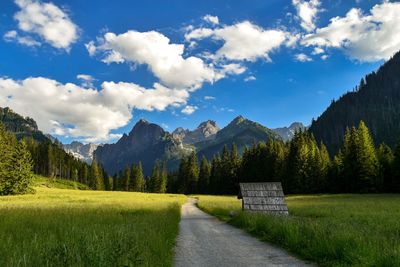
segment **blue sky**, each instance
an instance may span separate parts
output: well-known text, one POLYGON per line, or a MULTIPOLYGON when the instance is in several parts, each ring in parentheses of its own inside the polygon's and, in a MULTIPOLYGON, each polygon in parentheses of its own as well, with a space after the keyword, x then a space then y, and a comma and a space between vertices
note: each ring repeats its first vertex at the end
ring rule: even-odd
POLYGON ((223 127, 236 116, 241 115, 272 128, 286 126, 295 121, 299 121, 307 125, 324 111, 331 101, 355 87, 364 75, 376 69, 400 48, 400 3, 393 1, 351 0, 347 1, 319 0, 185 1, 113 1, 103 0, 91 1, 69 0, 39 1, 33 0, 7 0, 0 3, 0 106, 9 106, 19 113, 34 118, 42 129, 55 135, 65 143, 75 139, 88 142, 112 142, 122 133, 128 132, 141 117, 156 123, 170 131, 180 126, 192 129, 204 120, 213 119, 223 127))

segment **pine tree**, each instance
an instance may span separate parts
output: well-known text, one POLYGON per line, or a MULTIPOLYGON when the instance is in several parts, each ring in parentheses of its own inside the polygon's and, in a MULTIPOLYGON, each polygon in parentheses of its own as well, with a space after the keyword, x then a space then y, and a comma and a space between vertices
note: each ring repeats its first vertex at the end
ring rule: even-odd
POLYGON ((392 191, 398 193, 400 193, 400 142, 396 147, 394 153, 394 158, 392 166, 393 175, 392 186, 392 191))
POLYGON ((379 175, 378 162, 374 145, 373 141, 368 129, 363 121, 361 121, 358 128, 357 133, 357 145, 358 151, 357 155, 358 171, 357 189, 361 192, 375 192, 379 189, 380 185, 377 184, 377 178, 379 175))
POLYGON ((97 190, 104 190, 104 184, 103 177, 100 170, 99 166, 96 161, 97 160, 93 160, 91 167, 90 188, 97 190))
POLYGON ((167 180, 168 176, 166 163, 165 160, 162 164, 161 169, 159 173, 159 184, 158 193, 165 193, 167 190, 167 180))
POLYGON ((377 180, 379 176, 378 162, 374 145, 368 129, 362 120, 357 129, 353 127, 351 130, 347 130, 344 140, 344 143, 340 153, 342 165, 342 172, 341 174, 346 181, 346 185, 345 192, 376 192, 379 187, 377 180))
POLYGON ((13 155, 12 160, 12 164, 13 168, 11 173, 12 181, 12 186, 9 190, 9 194, 22 194, 27 193, 30 189, 29 187, 31 183, 33 178, 32 169, 32 163, 31 156, 27 149, 26 143, 23 141, 17 143, 13 155))
POLYGON ((205 156, 203 156, 201 161, 199 173, 198 188, 198 192, 202 194, 209 193, 209 187, 211 171, 211 167, 208 161, 205 156))
POLYGON ((31 156, 27 149, 26 143, 24 141, 18 142, 15 137, 7 132, 3 124, 0 123, 0 195, 21 194, 28 192, 30 190, 29 186, 32 179, 32 165, 31 156))
POLYGON ((394 183, 393 178, 394 176, 392 168, 394 157, 393 153, 389 146, 383 143, 378 147, 377 152, 377 157, 379 164, 379 177, 378 184, 380 184, 379 191, 389 192, 393 192, 394 183))
POLYGON ((198 189, 197 188, 198 184, 199 172, 198 162, 197 157, 195 152, 193 151, 189 157, 188 159, 187 166, 187 184, 185 192, 186 194, 190 194, 197 193, 198 189))
POLYGON ((129 186, 131 178, 131 168, 130 170, 129 166, 126 166, 123 173, 123 186, 122 190, 125 191, 129 191, 129 186))
POLYGON ((136 169, 134 181, 134 191, 140 192, 144 192, 145 182, 144 175, 143 177, 142 164, 140 161, 136 167, 136 169))

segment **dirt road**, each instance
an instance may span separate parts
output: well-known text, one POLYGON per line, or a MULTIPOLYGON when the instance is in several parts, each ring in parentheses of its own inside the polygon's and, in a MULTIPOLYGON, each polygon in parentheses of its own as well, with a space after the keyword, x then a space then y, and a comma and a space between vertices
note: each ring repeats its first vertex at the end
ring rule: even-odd
POLYGON ((261 266, 312 266, 290 255, 286 252, 280 249, 260 241, 239 229, 230 226, 203 212, 195 206, 195 199, 189 199, 188 203, 182 205, 182 216, 180 224, 180 230, 175 251, 175 266, 180 267, 204 266, 211 267, 216 266, 220 267, 261 266))

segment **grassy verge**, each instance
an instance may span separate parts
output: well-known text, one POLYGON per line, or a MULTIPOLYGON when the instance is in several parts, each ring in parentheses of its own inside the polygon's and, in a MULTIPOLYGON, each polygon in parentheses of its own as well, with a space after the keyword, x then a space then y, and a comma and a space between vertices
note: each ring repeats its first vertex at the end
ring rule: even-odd
POLYGON ((85 191, 48 188, 41 186, 36 188, 36 194, 19 196, 0 197, 0 266, 170 266, 172 262, 172 250, 178 230, 178 225, 180 217, 180 205, 185 201, 186 197, 182 195, 153 194, 118 192, 85 191))
POLYGON ((90 189, 87 185, 72 181, 61 179, 49 178, 37 175, 35 175, 33 181, 32 186, 35 187, 43 187, 50 188, 67 189, 84 190, 88 190, 90 189))
POLYGON ((199 196, 199 207, 205 211, 218 217, 258 237, 262 240, 271 242, 280 246, 305 259, 316 262, 322 266, 400 266, 400 195, 324 195, 320 196, 289 196, 287 200, 290 216, 286 218, 282 218, 259 214, 252 214, 240 211, 242 203, 234 197, 199 196), (229 211, 235 211, 239 214, 233 218, 229 217, 229 211))

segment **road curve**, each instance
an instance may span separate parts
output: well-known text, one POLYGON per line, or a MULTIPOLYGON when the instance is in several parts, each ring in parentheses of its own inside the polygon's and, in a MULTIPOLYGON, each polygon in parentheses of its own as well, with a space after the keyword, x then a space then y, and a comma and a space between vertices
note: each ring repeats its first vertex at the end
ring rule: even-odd
POLYGON ((203 212, 197 208, 195 199, 189 198, 188 202, 182 206, 180 226, 180 230, 175 249, 175 254, 174 265, 177 267, 192 267, 203 266, 211 267, 216 266, 221 267, 230 266, 240 267, 263 266, 313 266, 292 256, 280 249, 258 240, 239 229, 233 227, 203 212))

